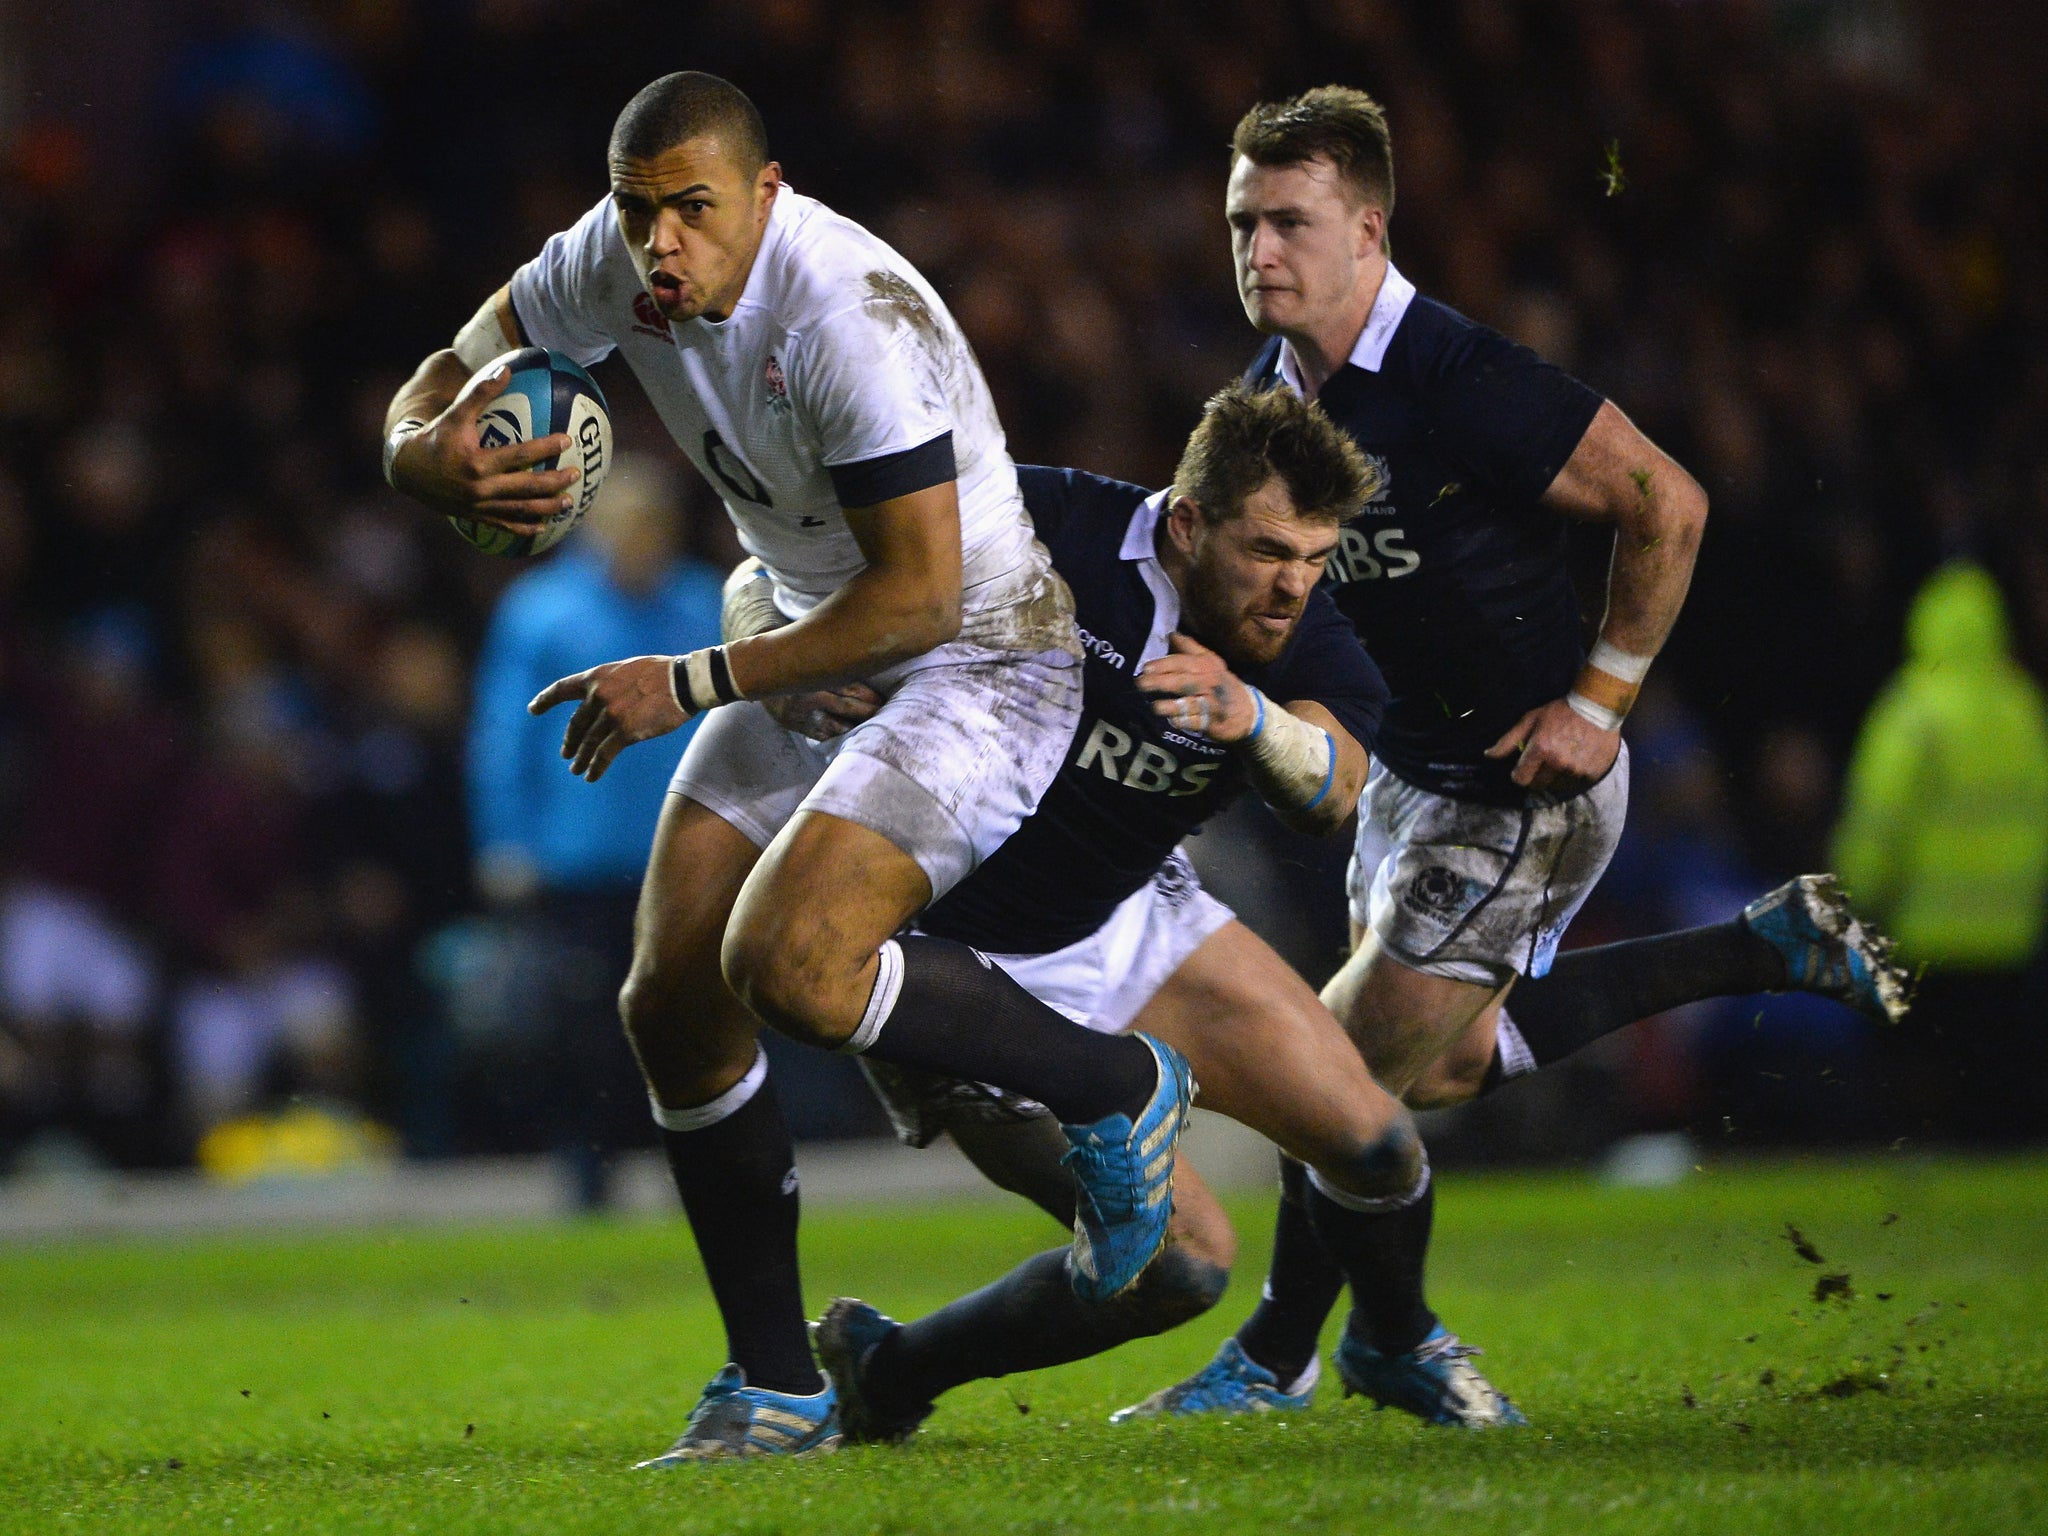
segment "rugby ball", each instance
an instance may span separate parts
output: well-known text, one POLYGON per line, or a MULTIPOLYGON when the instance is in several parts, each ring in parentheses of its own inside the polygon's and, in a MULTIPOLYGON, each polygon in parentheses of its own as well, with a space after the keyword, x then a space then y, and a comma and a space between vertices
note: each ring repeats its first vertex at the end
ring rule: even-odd
POLYGON ((582 475, 570 488, 574 502, 553 515, 537 532, 522 536, 471 518, 452 514, 449 520, 461 537, 489 554, 511 557, 535 556, 555 546, 573 530, 595 499, 613 459, 612 427, 604 395, 589 374, 566 355, 532 346, 511 352, 485 366, 488 370, 507 365, 512 373, 505 390, 486 405, 477 421, 480 445, 492 449, 555 434, 569 435, 570 451, 532 466, 537 472, 575 465, 582 475))

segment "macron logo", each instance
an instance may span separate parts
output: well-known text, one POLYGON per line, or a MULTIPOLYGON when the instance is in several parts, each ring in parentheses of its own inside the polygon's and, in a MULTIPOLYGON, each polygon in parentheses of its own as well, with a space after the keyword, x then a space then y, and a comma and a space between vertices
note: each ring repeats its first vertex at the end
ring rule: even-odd
POLYGON ((1120 670, 1128 668, 1126 658, 1114 645, 1077 626, 1078 634, 1084 649, 1110 665, 1120 670))

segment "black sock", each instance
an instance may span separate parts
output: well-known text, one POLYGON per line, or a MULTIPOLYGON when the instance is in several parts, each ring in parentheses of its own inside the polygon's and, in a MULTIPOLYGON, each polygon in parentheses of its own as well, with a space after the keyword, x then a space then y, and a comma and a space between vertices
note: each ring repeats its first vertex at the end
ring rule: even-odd
MULTIPOLYGON (((1509 995, 1509 1010, 1537 1065, 1547 1065, 1624 1026, 1681 1005, 1710 998, 1782 989, 1789 984, 1784 960, 1774 947, 1736 920, 1721 924, 1558 954, 1548 975, 1519 982, 1509 995)), ((1502 1079, 1498 1048, 1481 1093, 1497 1086, 1502 1079)))
MULTIPOLYGON (((1085 1124, 1119 1112, 1137 1118, 1158 1086, 1158 1065, 1149 1047, 1136 1037, 1101 1034, 1076 1023, 1041 1002, 972 948, 950 940, 915 935, 892 941, 900 957, 900 986, 865 1053, 875 1059, 989 1084, 1028 1096, 1046 1106, 1062 1123, 1085 1124)), ((891 962, 886 945, 878 990, 886 983, 891 962)))
POLYGON ((1418 1199, 1392 1210, 1364 1212, 1344 1207, 1311 1185, 1307 1204, 1317 1237, 1343 1270, 1353 1292, 1353 1329, 1384 1354, 1401 1354, 1415 1347, 1438 1323, 1424 1296, 1424 1273, 1433 1215, 1434 1185, 1431 1179, 1418 1199))
POLYGON ((744 1369, 750 1384, 789 1394, 810 1395, 824 1386, 810 1350, 796 1247, 800 1200, 794 1175, 792 1140, 771 1077, 739 1109, 707 1126, 689 1131, 662 1130, 662 1141, 727 1333, 729 1359, 744 1369))
POLYGON ((1316 1234, 1306 1204, 1308 1187, 1304 1165, 1283 1156, 1281 1160, 1281 1195, 1271 1263, 1259 1306, 1235 1335, 1240 1346, 1253 1361, 1274 1374, 1283 1390, 1297 1380, 1317 1353, 1321 1330, 1343 1287, 1344 1275, 1316 1234))
POLYGON ((1169 1246, 1132 1291, 1107 1304, 1091 1304, 1076 1298, 1067 1274, 1068 1250, 1062 1248, 1031 1257, 1003 1278, 891 1334, 869 1355, 861 1382, 865 1396, 883 1418, 921 1413, 943 1392, 968 1381, 1045 1368, 1087 1358, 1131 1340, 1164 1332, 1213 1305, 1227 1282, 1229 1273, 1169 1246))

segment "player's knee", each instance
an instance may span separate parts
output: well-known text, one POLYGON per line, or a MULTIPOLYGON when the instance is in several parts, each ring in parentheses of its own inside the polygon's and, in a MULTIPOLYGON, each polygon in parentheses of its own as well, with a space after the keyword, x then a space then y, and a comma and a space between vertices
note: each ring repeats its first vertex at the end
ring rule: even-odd
POLYGON ((1401 1094, 1402 1103, 1413 1112, 1449 1108, 1468 1102, 1481 1093, 1490 1060, 1490 1052, 1477 1053, 1455 1046, 1435 1059, 1401 1094))
POLYGON ((1463 1075, 1443 1063, 1434 1064, 1421 1078, 1411 1084, 1401 1095, 1401 1101, 1409 1110, 1417 1112, 1450 1108, 1467 1102, 1477 1095, 1479 1084, 1476 1078, 1468 1083, 1463 1075))
POLYGON ((760 1021, 804 1043, 829 1049, 843 1041, 851 1026, 835 1026, 836 1011, 812 945, 784 923, 752 923, 728 927, 721 953, 722 973, 733 993, 760 1021))
POLYGON ((618 994, 618 1009, 622 1024, 629 1035, 637 1035, 659 1014, 667 1011, 669 989, 662 985, 653 971, 636 965, 629 973, 618 994))
POLYGON ((1323 1180, 1350 1195, 1373 1200, 1399 1199, 1412 1192, 1421 1177, 1424 1155, 1422 1141, 1411 1118, 1404 1112, 1377 1133, 1365 1136, 1337 1155, 1316 1161, 1315 1168, 1323 1180))
POLYGON ((1168 1331, 1210 1310, 1221 1300, 1230 1280, 1230 1266, 1190 1246, 1177 1243, 1168 1247, 1148 1268, 1136 1286, 1116 1302, 1143 1336, 1168 1331))

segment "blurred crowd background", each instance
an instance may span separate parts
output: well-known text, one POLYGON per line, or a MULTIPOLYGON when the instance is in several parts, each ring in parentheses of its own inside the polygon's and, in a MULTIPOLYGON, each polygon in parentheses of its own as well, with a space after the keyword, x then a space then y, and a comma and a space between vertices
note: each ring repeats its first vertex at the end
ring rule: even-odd
MULTIPOLYGON (((1622 855, 1573 935, 1583 943, 1720 918, 1783 877, 1853 856, 1874 901, 1904 902, 1898 856, 1931 773, 1906 764, 1929 730, 1893 719, 1890 757, 1850 779, 1866 714, 1904 660, 1913 595, 1945 561, 1974 560, 1965 627, 2021 746, 1981 754, 1988 790, 1948 781, 1975 862, 1953 884, 2004 936, 1957 961, 2000 982, 1953 1025, 1883 1039, 1832 1005, 1757 998, 1659 1019, 1443 1128, 1464 1156, 1574 1154, 1627 1131, 1684 1127, 1711 1143, 2042 1135, 2038 848, 2048 840, 2048 769, 2025 766, 2048 648, 2048 244, 2041 28, 1994 5, 1828 0, 1349 0, 1343 4, 1050 0, 645 0, 75 0, 0 11, 0 1165, 261 1160, 218 1129, 314 1106, 328 1157, 580 1148, 579 1189, 602 1198, 595 1149, 642 1137, 643 1103, 608 1017, 637 862, 678 740, 647 746, 622 814, 540 808, 585 786, 519 779, 512 698, 565 652, 564 615, 613 598, 621 637, 660 614, 685 628, 736 551, 720 514, 615 365, 602 369, 623 443, 644 458, 601 527, 534 570, 481 556, 380 482, 376 439, 391 390, 547 237, 603 195, 609 122, 637 86, 674 67, 718 71, 754 95, 788 180, 883 233, 944 292, 988 370, 1016 455, 1162 484, 1199 406, 1256 348, 1232 291, 1221 199, 1230 127, 1253 100, 1340 80, 1381 96, 1396 133, 1395 259, 1426 291, 1534 346, 1616 400, 1706 484, 1714 510, 1689 607, 1630 728, 1638 785, 1622 855)), ((1341 847, 1307 845, 1247 811, 1199 842, 1204 872, 1314 979, 1339 959, 1341 847)), ((792 1115, 808 1135, 871 1131, 878 1122, 830 1063, 797 1062, 792 1115)), ((1976 710, 1939 613, 1913 639, 1976 710)), ((1580 560, 1595 602, 1606 551, 1586 536, 1580 560)))

